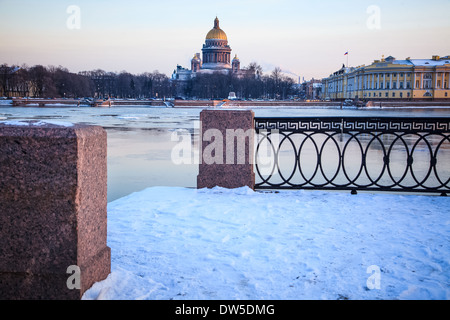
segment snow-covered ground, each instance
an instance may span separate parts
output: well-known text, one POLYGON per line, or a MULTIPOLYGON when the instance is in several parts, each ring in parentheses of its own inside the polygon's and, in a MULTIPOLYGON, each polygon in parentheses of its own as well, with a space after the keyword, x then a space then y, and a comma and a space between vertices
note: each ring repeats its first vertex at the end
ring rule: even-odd
MULTIPOLYGON (((22 121, 12 120, 10 121, 0 121, 0 124, 3 124, 11 126, 38 126, 53 125, 67 127, 71 127, 75 124, 68 122, 64 121, 52 120, 29 121, 22 121)), ((0 120, 2 120, 1 117, 0 120)))
POLYGON ((112 272, 106 280, 97 283, 84 294, 83 299, 200 299, 209 300, 262 299, 450 299, 450 197, 359 193, 355 195, 338 192, 306 191, 284 191, 277 193, 254 192, 246 187, 232 190, 220 188, 198 190, 175 187, 153 187, 108 203, 108 243, 112 251, 112 272))

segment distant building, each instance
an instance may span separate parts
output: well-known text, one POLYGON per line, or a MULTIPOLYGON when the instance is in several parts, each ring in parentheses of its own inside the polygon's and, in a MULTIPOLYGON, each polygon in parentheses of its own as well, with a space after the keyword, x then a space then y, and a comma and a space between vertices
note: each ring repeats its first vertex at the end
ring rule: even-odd
POLYGON ((322 80, 313 78, 309 81, 303 82, 301 86, 302 95, 304 99, 309 100, 316 100, 321 98, 322 88, 322 80))
POLYGON ((191 69, 186 69, 179 65, 177 66, 172 75, 172 80, 176 82, 184 82, 189 80, 200 74, 211 74, 216 72, 218 73, 227 74, 231 73, 238 77, 255 76, 255 71, 240 68, 240 61, 236 54, 231 61, 231 48, 228 44, 228 39, 226 33, 219 27, 219 19, 216 17, 214 21, 214 27, 207 33, 202 50, 202 58, 200 57, 200 53, 196 53, 191 60, 191 69))
POLYGON ((407 58, 404 60, 396 60, 394 57, 390 56, 379 60, 375 60, 370 66, 347 67, 343 67, 326 78, 322 79, 323 99, 339 100, 350 99, 376 100, 393 99, 415 100, 450 99, 449 81, 450 75, 450 56, 440 57, 435 55, 430 59, 415 59, 407 58))
POLYGON ((27 97, 32 96, 35 91, 36 91, 35 86, 31 81, 25 80, 21 73, 25 71, 21 68, 16 66, 10 66, 2 65, 0 68, 0 97, 6 96, 9 97, 27 97))

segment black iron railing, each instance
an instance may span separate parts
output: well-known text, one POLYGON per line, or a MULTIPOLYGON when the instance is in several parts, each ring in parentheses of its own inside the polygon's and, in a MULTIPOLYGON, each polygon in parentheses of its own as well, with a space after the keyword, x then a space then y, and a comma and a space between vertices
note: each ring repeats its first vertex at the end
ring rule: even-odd
POLYGON ((450 191, 450 118, 372 118, 350 117, 292 118, 265 118, 255 117, 256 142, 255 155, 256 189, 322 189, 351 190, 354 194, 357 190, 378 191, 424 192, 445 194, 450 191))

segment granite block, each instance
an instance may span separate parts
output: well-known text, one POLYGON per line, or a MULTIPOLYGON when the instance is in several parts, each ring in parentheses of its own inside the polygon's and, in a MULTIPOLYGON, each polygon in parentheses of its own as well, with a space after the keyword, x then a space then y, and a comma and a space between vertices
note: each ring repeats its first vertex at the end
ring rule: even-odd
POLYGON ((106 243, 107 219, 106 132, 102 127, 77 125, 68 127, 30 122, 30 125, 16 125, 0 124, 0 299, 80 299, 84 292, 95 282, 105 279, 110 272, 110 250, 106 243), (81 289, 69 289, 66 283, 69 276, 66 269, 72 265, 80 266, 81 272, 81 289))
POLYGON ((200 114, 201 127, 200 136, 202 139, 200 156, 199 173, 197 177, 197 188, 212 188, 216 186, 227 188, 236 188, 247 186, 253 189, 255 184, 255 175, 253 170, 254 152, 254 113, 250 110, 203 110, 200 114), (211 144, 215 144, 213 148, 211 149, 211 144), (214 161, 210 161, 212 157, 214 161))

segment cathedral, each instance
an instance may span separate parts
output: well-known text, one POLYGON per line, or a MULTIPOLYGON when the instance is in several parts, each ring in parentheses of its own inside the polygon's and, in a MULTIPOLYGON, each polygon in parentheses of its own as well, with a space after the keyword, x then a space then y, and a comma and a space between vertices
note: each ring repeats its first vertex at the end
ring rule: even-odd
POLYGON ((250 75, 255 76, 254 72, 240 68, 240 62, 236 54, 231 61, 231 49, 228 43, 228 39, 226 33, 219 27, 219 19, 216 17, 214 21, 214 26, 207 34, 202 50, 202 56, 197 52, 191 60, 191 69, 184 68, 179 65, 172 75, 172 80, 177 81, 186 81, 194 78, 197 74, 212 73, 217 72, 225 74, 231 73, 239 77, 242 77, 250 75))

